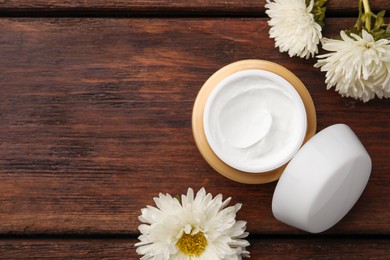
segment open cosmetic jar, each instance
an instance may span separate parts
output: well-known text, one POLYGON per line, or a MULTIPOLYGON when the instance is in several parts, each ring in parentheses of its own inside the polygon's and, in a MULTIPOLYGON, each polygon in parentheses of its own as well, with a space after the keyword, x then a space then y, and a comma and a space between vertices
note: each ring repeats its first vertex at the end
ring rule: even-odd
POLYGON ((196 144, 205 159, 217 172, 234 181, 250 184, 262 184, 278 180, 272 200, 272 211, 276 219, 291 226, 313 233, 325 231, 334 225, 346 215, 362 194, 368 182, 372 166, 371 159, 363 145, 350 127, 344 124, 336 124, 328 127, 316 134, 316 115, 313 101, 305 86, 293 73, 278 64, 261 60, 244 60, 227 65, 212 75, 205 83, 199 92, 194 105, 192 119, 192 128, 196 144))

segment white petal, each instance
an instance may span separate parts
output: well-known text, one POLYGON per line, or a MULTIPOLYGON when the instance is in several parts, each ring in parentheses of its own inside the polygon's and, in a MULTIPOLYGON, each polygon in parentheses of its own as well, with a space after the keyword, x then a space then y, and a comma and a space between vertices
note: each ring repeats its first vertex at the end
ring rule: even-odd
POLYGON ((363 30, 361 37, 353 33, 350 38, 344 31, 339 32, 342 40, 322 39, 323 49, 329 51, 329 53, 318 56, 319 60, 314 66, 321 68, 321 71, 326 71, 326 81, 328 89, 333 87, 343 96, 362 100, 365 103, 376 96, 380 98, 389 96, 389 92, 388 85, 390 81, 390 54, 390 41, 385 39, 375 41, 371 34, 363 30))

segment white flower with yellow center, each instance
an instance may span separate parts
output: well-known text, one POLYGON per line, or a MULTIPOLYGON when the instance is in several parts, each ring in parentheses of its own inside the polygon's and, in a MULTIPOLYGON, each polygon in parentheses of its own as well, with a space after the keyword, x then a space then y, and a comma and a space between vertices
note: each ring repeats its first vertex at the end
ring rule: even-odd
POLYGON ((344 31, 341 31, 341 40, 331 39, 324 38, 322 43, 323 49, 329 51, 329 53, 318 56, 319 60, 314 67, 320 67, 322 71, 326 71, 326 76, 327 90, 335 86, 335 90, 343 96, 359 99, 365 102, 377 96, 380 98, 390 98, 390 40, 386 39, 382 39, 375 41, 371 34, 364 30, 362 30, 362 37, 352 33, 349 37, 344 31))
POLYGON ((230 260, 239 259, 250 255, 246 248, 250 244, 244 238, 249 234, 245 232, 246 226, 246 221, 235 221, 237 211, 241 208, 241 204, 227 207, 231 199, 230 197, 223 202, 221 193, 214 197, 209 193, 207 195, 204 188, 198 191, 195 197, 193 190, 189 188, 186 195, 181 195, 181 202, 177 199, 168 194, 159 194, 159 198, 154 198, 157 207, 149 206, 141 210, 142 215, 138 218, 143 223, 138 227, 141 234, 139 237, 140 242, 136 244, 138 254, 143 255, 141 259, 168 260, 216 260, 223 259, 230 260))
POLYGON ((307 58, 312 57, 318 52, 318 45, 322 36, 322 28, 315 20, 313 13, 314 0, 311 0, 308 6, 306 6, 306 0, 267 0, 267 4, 264 6, 269 10, 266 10, 267 15, 271 18, 268 23, 271 27, 270 32, 270 37, 275 39, 275 47, 279 47, 280 52, 288 52, 290 57, 295 56, 303 57, 307 58))

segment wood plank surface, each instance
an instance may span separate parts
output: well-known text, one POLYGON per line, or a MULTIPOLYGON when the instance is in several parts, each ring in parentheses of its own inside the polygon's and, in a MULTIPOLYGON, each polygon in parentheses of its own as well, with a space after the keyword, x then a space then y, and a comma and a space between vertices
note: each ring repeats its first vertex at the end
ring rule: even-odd
MULTIPOLYGON (((0 44, 0 234, 70 233, 110 233, 137 234, 139 210, 147 204, 152 204, 152 198, 160 192, 183 193, 189 186, 197 189, 203 186, 215 195, 219 193, 233 197, 233 203, 241 202, 244 206, 237 218, 248 220, 248 230, 252 233, 303 233, 276 221, 272 216, 271 203, 275 183, 263 185, 248 185, 236 183, 219 175, 204 161, 194 143, 191 130, 191 115, 193 103, 198 91, 209 76, 224 65, 241 59, 256 58, 277 62, 291 70, 307 85, 316 106, 319 130, 336 123, 345 123, 351 126, 366 147, 373 160, 372 176, 362 197, 346 218, 327 233, 374 234, 388 234, 390 230, 390 135, 390 108, 388 100, 375 100, 365 104, 351 99, 341 98, 336 92, 325 90, 324 75, 312 66, 315 61, 292 58, 275 50, 273 40, 269 39, 266 19, 259 18, 189 19, 53 19, 4 19, 0 20, 1 37, 0 44)), ((328 25, 325 35, 330 36, 354 23, 354 19, 332 19, 327 20, 328 25)))
MULTIPOLYGON (((126 11, 163 13, 178 12, 198 12, 206 14, 211 12, 214 16, 219 13, 255 14, 264 14, 264 6, 267 0, 195 0, 191 1, 175 0, 135 0, 133 1, 121 0, 112 1, 106 0, 18 0, 0 0, 0 10, 15 11, 65 11, 69 10, 74 11, 96 10, 103 11, 126 11)), ((327 6, 329 13, 334 14, 344 15, 353 13, 357 13, 358 0, 351 1, 349 0, 329 0, 327 6)), ((370 3, 373 11, 384 10, 390 10, 390 1, 386 0, 371 0, 370 3)))
MULTIPOLYGON (((254 238, 250 240, 251 246, 248 248, 251 254, 251 259, 286 259, 287 255, 289 259, 385 259, 389 259, 390 255, 390 241, 385 239, 370 240, 366 239, 292 239, 254 238)), ((135 251, 134 244, 138 241, 133 239, 109 239, 103 240, 93 239, 89 240, 83 239, 34 239, 12 240, 8 239, 0 241, 0 253, 3 259, 102 259, 138 259, 139 257, 135 251)))

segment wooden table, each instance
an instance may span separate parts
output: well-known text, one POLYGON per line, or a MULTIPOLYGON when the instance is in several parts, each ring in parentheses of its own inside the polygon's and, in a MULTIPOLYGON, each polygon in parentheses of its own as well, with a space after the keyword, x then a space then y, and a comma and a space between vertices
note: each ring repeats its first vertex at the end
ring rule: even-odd
MULTIPOLYGON (((153 203, 152 198, 160 192, 183 193, 190 187, 197 189, 204 186, 210 193, 233 197, 233 203, 242 202, 244 206, 237 217, 248 221, 249 239, 252 259, 269 258, 361 258, 390 259, 390 100, 375 100, 365 104, 326 90, 323 73, 312 67, 315 61, 289 57, 275 49, 273 40, 268 37, 267 19, 264 13, 264 0, 220 0, 172 1, 118 0, 114 1, 2 0, 0 4, 0 123, 0 259, 48 259, 73 258, 138 259, 133 244, 137 242, 140 208, 153 203), (194 143, 191 128, 192 107, 198 91, 209 76, 224 65, 247 58, 265 59, 281 64, 295 73, 309 89, 317 110, 318 130, 339 122, 350 124, 373 158, 372 176, 364 193, 350 213, 337 225, 325 233, 313 235, 291 228, 275 220, 271 211, 271 199, 276 183, 261 185, 245 185, 228 180, 217 173, 205 162, 194 143)), ((354 24, 358 1, 329 0, 327 24, 324 34, 329 37, 354 24)), ((371 0, 372 9, 390 11, 390 0, 371 0)))

